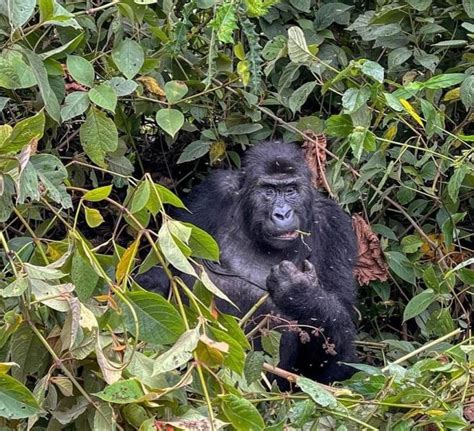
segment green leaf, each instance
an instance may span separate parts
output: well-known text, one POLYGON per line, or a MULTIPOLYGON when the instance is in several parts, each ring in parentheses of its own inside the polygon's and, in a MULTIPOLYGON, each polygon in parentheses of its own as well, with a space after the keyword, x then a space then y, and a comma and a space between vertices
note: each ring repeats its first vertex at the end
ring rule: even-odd
POLYGON ((104 390, 94 394, 97 397, 105 401, 117 404, 127 404, 140 401, 145 395, 141 384, 136 378, 126 380, 118 381, 110 385, 106 386, 104 390))
POLYGON ((275 366, 280 362, 280 353, 281 333, 274 330, 271 330, 262 335, 261 339, 262 345, 263 350, 272 357, 272 361, 275 366))
POLYGON ((186 256, 178 245, 176 240, 171 234, 169 226, 169 222, 165 222, 160 229, 158 235, 161 250, 168 261, 177 269, 185 273, 196 276, 194 269, 188 260, 186 256))
POLYGON ((3 417, 9 420, 25 418, 41 413, 41 408, 33 395, 25 386, 9 375, 1 374, 0 377, 0 417, 3 417))
POLYGON ((100 226, 104 221, 104 220, 99 210, 98 210, 94 208, 84 207, 86 221, 89 227, 94 228, 100 226))
POLYGON ((327 135, 337 137, 344 138, 350 135, 353 130, 353 124, 352 119, 349 115, 344 114, 340 115, 334 115, 330 116, 326 123, 326 127, 325 131, 327 135))
POLYGON ((370 89, 368 87, 364 87, 360 89, 356 88, 350 88, 345 91, 342 98, 342 104, 347 114, 355 112, 359 109, 369 100, 371 93, 370 89))
POLYGON ((234 8, 235 8, 234 3, 225 3, 220 5, 217 10, 213 19, 209 24, 210 27, 215 30, 217 38, 220 42, 227 43, 234 43, 233 33, 237 28, 237 21, 234 8))
POLYGON ((139 185, 134 192, 129 208, 131 213, 136 213, 142 210, 147 204, 149 200, 150 196, 150 183, 147 179, 139 183, 139 185))
POLYGON ((42 60, 39 56, 30 50, 26 49, 22 50, 27 59, 39 87, 41 96, 43 100, 46 110, 53 120, 60 124, 61 121, 59 102, 50 85, 48 78, 46 69, 42 60))
POLYGON ((28 88, 36 85, 36 80, 30 66, 25 63, 22 55, 20 52, 11 50, 3 50, 0 59, 0 87, 11 89, 15 89, 28 88))
POLYGON ((87 110, 89 106, 89 98, 86 92, 77 91, 68 94, 65 99, 63 107, 61 109, 61 116, 63 121, 67 121, 72 118, 76 117, 83 114, 87 110))
POLYGON ((118 68, 128 79, 132 79, 140 70, 144 63, 144 51, 140 44, 130 39, 123 39, 112 51, 112 59, 118 68))
POLYGON ((462 3, 465 11, 469 18, 474 18, 474 1, 472 0, 462 0, 462 3))
POLYGON ((16 152, 22 149, 24 146, 29 144, 33 140, 38 140, 42 138, 45 126, 45 117, 44 112, 42 109, 40 112, 33 116, 20 121, 16 124, 7 139, 2 142, 0 140, 0 153, 16 152))
POLYGON ((112 185, 108 185, 106 186, 98 187, 98 188, 91 190, 87 191, 83 196, 83 200, 93 202, 98 202, 103 200, 107 198, 110 194, 112 190, 112 185))
POLYGON ((227 133, 229 135, 244 135, 253 133, 262 129, 264 128, 261 124, 245 123, 243 124, 239 124, 232 126, 228 128, 227 133))
MULTIPOLYGON (((474 75, 469 75, 463 82, 460 88, 460 94, 461 100, 466 108, 466 110, 470 109, 470 108, 474 107, 474 75)), ((473 7, 474 10, 474 5, 473 7)), ((474 0, 473 3, 474 4, 474 0)))
POLYGON ((395 49, 389 53, 388 58, 388 69, 392 69, 403 64, 404 63, 412 56, 412 51, 409 49, 405 47, 401 47, 395 49))
POLYGON ((156 114, 156 120, 158 125, 167 133, 174 138, 176 134, 181 128, 184 124, 184 117, 180 110, 165 108, 167 109, 160 109, 156 114))
MULTIPOLYGON (((157 193, 162 204, 169 204, 175 207, 180 208, 185 208, 184 204, 179 197, 178 197, 171 191, 165 187, 159 184, 154 184, 156 193, 157 193)), ((152 197, 156 194, 152 192, 152 197)))
POLYGON ((182 223, 186 226, 191 228, 191 235, 189 239, 189 246, 192 252, 192 256, 198 257, 204 259, 218 261, 219 257, 219 247, 217 243, 212 236, 200 228, 189 223, 182 223))
POLYGON ((437 89, 441 89, 449 87, 458 84, 463 81, 467 76, 463 73, 453 73, 449 74, 443 74, 437 75, 421 84, 423 88, 432 89, 436 90, 437 89))
POLYGON ((87 114, 86 121, 81 125, 80 132, 80 140, 85 152, 93 162, 102 167, 106 167, 105 159, 105 155, 116 150, 118 146, 118 133, 115 124, 111 119, 107 117, 105 113, 95 108, 90 108, 87 114))
POLYGON ((333 408, 337 407, 337 401, 333 394, 329 392, 320 385, 312 380, 304 377, 297 377, 296 383, 300 388, 304 392, 308 394, 314 402, 323 407, 333 408))
POLYGON ((466 175, 469 171, 469 167, 466 165, 461 165, 454 170, 454 174, 450 178, 448 184, 448 191, 449 195, 453 201, 453 202, 457 202, 460 188, 464 179, 466 175))
POLYGON ((265 361, 264 353, 260 351, 252 351, 247 354, 245 364, 244 373, 246 380, 249 385, 256 381, 260 380, 260 376, 263 369, 263 365, 265 361))
POLYGON ((95 74, 94 69, 91 63, 86 59, 80 56, 74 55, 67 55, 67 68, 73 79, 79 83, 88 87, 92 87, 94 83, 95 74))
POLYGON ((293 26, 288 29, 288 54, 292 62, 298 64, 303 63, 310 63, 314 61, 314 56, 309 50, 305 38, 303 31, 299 27, 293 26))
POLYGON ((105 82, 113 88, 115 92, 118 97, 126 96, 131 94, 137 89, 138 85, 135 81, 129 80, 122 77, 113 77, 113 78, 105 82))
POLYGON ((368 61, 365 61, 361 68, 361 72, 367 76, 368 76, 372 78, 378 82, 383 83, 384 79, 384 69, 382 66, 375 62, 367 60, 368 61))
POLYGON ((57 157, 50 154, 36 154, 31 157, 29 162, 21 173, 19 184, 18 202, 23 203, 29 198, 35 200, 39 200, 45 193, 51 199, 62 206, 62 208, 72 208, 72 202, 71 198, 67 192, 64 182, 68 176, 66 169, 57 157))
POLYGON ((194 328, 183 333, 172 347, 156 359, 153 370, 153 375, 164 373, 173 370, 182 366, 192 359, 193 355, 193 352, 197 347, 200 335, 198 328, 194 328))
POLYGON ((8 12, 8 16, 11 27, 15 29, 22 27, 32 17, 36 4, 36 0, 9 0, 6 5, 8 12))
POLYGON ((115 112, 117 101, 117 95, 112 87, 107 83, 101 83, 101 84, 89 90, 89 97, 92 102, 101 107, 110 111, 115 112))
POLYGON ((404 280, 412 284, 415 284, 415 275, 412 263, 407 259, 405 255, 399 252, 395 251, 389 251, 384 253, 390 268, 394 273, 404 280))
POLYGON ((426 290, 418 294, 411 299, 406 306, 403 315, 403 322, 404 322, 418 315, 428 308, 434 301, 436 296, 432 289, 426 289, 426 290))
POLYGON ((409 235, 405 237, 404 237, 401 242, 403 252, 406 253, 414 253, 418 251, 420 247, 424 244, 424 241, 416 235, 409 235))
POLYGON ((436 292, 439 292, 440 288, 440 282, 432 265, 431 265, 424 271, 423 272, 423 280, 427 288, 431 289, 436 292))
POLYGON ((298 89, 293 92, 289 99, 289 107, 293 114, 300 110, 303 105, 316 86, 316 81, 311 81, 313 82, 308 82, 299 87, 298 89))
POLYGON ((263 430, 265 426, 264 422, 259 412, 250 401, 232 394, 229 394, 222 397, 222 410, 227 418, 235 429, 238 431, 250 431, 248 430, 256 431, 263 430))
POLYGON ((3 298, 12 297, 16 297, 20 296, 25 292, 28 287, 28 282, 27 278, 21 277, 19 277, 11 283, 4 288, 0 290, 0 296, 5 297, 3 298))
POLYGON ((166 96, 167 100, 170 104, 174 104, 183 98, 188 92, 188 88, 186 84, 180 81, 171 81, 166 83, 164 89, 166 96))
MULTIPOLYGON (((154 344, 173 344, 185 330, 185 326, 183 321, 177 310, 164 298, 156 293, 141 291, 135 291, 126 293, 126 297, 131 303, 137 316, 139 329, 139 339, 154 344)), ((122 303, 122 308, 127 329, 131 334, 135 334, 135 324, 132 313, 126 303, 122 303)))
POLYGON ((423 11, 430 7, 432 0, 406 0, 408 4, 418 11, 423 11))
POLYGON ((361 156, 364 149, 372 152, 376 150, 376 138, 375 134, 366 128, 357 127, 349 136, 349 143, 355 158, 358 162, 361 156))
POLYGON ((211 146, 213 142, 209 141, 198 140, 191 143, 185 147, 177 162, 178 164, 187 162, 195 160, 203 156, 208 153, 211 146))
POLYGON ((85 301, 91 297, 97 284, 99 277, 87 259, 84 258, 78 249, 76 249, 73 256, 71 266, 71 279, 74 284, 76 293, 81 301, 85 301))

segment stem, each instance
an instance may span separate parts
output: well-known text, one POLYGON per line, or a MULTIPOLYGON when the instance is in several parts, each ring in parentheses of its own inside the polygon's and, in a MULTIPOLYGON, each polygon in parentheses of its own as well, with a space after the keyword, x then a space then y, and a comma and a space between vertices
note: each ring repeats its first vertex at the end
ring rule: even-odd
POLYGON ((241 319, 238 326, 242 328, 245 324, 260 306, 266 301, 269 296, 269 293, 265 293, 252 307, 241 319))
POLYGON ((383 368, 382 369, 383 372, 387 371, 391 364, 399 364, 405 361, 434 346, 462 332, 463 331, 459 328, 437 339, 432 341, 409 353, 399 358, 383 368))

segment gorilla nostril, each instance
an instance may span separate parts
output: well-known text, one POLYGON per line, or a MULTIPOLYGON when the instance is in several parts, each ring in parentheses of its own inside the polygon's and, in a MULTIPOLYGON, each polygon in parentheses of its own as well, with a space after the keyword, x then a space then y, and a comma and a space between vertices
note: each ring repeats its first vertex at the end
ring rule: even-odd
POLYGON ((285 215, 284 218, 287 219, 291 217, 293 213, 292 209, 289 209, 285 215))
POLYGON ((285 215, 279 212, 274 212, 273 214, 273 218, 277 219, 277 220, 281 221, 285 219, 285 215))

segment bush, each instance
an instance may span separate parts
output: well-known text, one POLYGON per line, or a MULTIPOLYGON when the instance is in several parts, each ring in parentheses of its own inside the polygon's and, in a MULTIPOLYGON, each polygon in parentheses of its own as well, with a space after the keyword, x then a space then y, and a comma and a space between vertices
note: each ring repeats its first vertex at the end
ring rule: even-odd
POLYGON ((0 227, 1 260, 0 411, 3 429, 149 430, 234 428, 238 430, 329 429, 409 430, 416 429, 465 429, 474 418, 472 370, 473 232, 473 120, 474 86, 472 45, 474 8, 472 1, 408 0, 325 2, 306 0, 180 1, 134 0, 91 1, 12 0, 0 2, 0 76, 2 124, 0 128, 0 227), (251 144, 274 137, 306 143, 320 185, 348 211, 361 214, 381 241, 362 223, 361 244, 370 245, 360 291, 359 373, 343 385, 329 388, 297 376, 300 392, 281 394, 260 374, 276 361, 278 333, 264 332, 266 353, 253 352, 239 321, 215 310, 211 297, 222 294, 202 272, 193 292, 173 277, 173 300, 139 289, 132 275, 159 263, 193 274, 200 258, 217 258, 217 244, 204 232, 169 218, 165 205, 183 206, 175 191, 187 189, 213 166, 240 166, 240 154, 251 144), (383 254, 391 272, 387 282, 383 254), (191 298, 189 307, 182 304, 182 296, 191 298))

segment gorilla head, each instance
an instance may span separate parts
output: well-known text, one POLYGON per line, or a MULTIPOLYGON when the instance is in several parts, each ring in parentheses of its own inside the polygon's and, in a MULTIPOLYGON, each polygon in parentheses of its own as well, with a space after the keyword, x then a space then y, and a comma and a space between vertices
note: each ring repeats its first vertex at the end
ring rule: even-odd
POLYGON ((272 249, 280 249, 294 248, 301 234, 309 231, 311 227, 312 205, 314 197, 310 174, 301 152, 296 145, 278 144, 272 142, 260 144, 248 151, 244 160, 243 179, 240 193, 246 229, 252 238, 257 239, 262 247, 272 249), (280 146, 277 158, 275 156, 275 145, 280 146))

